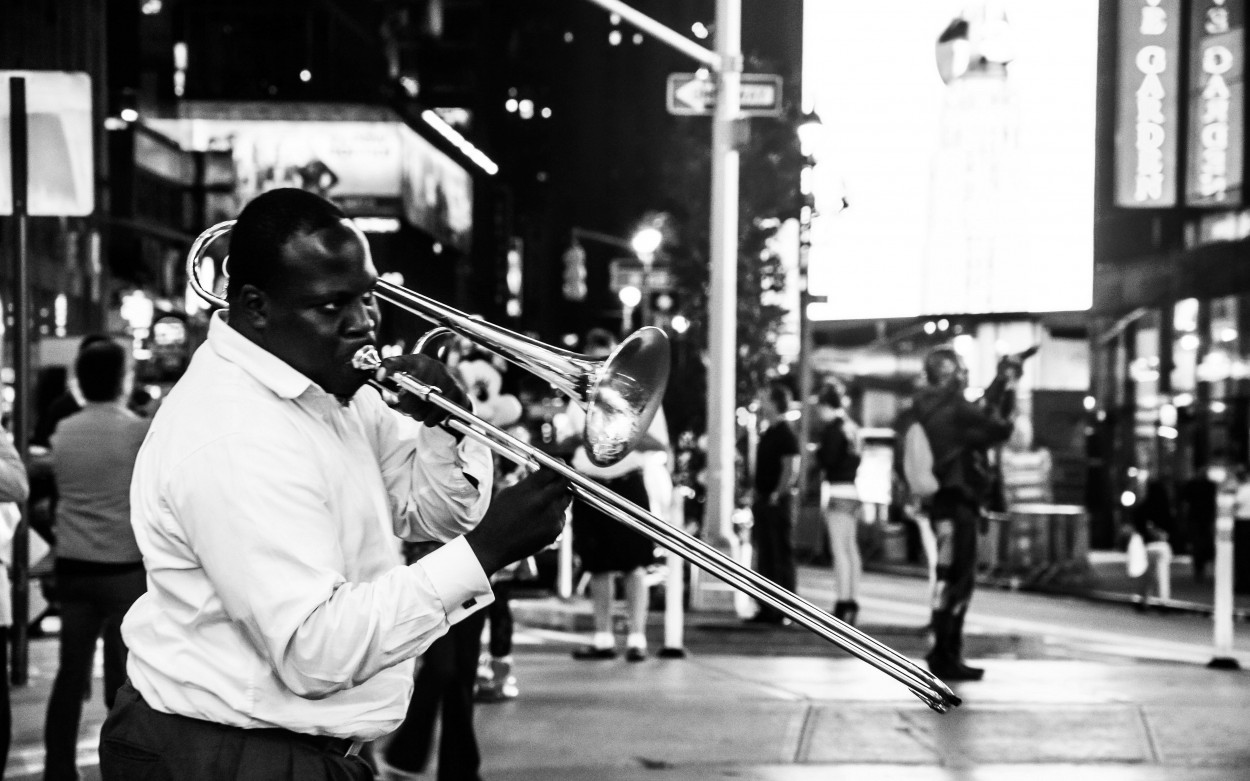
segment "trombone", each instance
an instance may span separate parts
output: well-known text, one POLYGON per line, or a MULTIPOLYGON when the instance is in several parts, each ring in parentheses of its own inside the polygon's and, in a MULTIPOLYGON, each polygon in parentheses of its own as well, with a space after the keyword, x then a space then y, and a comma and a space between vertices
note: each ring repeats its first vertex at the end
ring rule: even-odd
MULTIPOLYGON (((386 390, 405 389, 449 414, 442 426, 472 439, 520 465, 551 468, 569 481, 574 496, 761 602, 903 684, 923 702, 938 713, 960 704, 961 700, 945 683, 901 654, 769 580, 571 468, 567 463, 509 434, 443 397, 438 389, 397 371, 371 384, 386 390)), ((607 466, 623 457, 647 428, 659 406, 667 380, 669 361, 667 336, 659 329, 646 326, 628 337, 605 359, 599 360, 557 349, 464 313, 388 281, 378 280, 375 296, 457 334, 550 381, 588 410, 584 440, 592 462, 607 466)), ((206 301, 224 308, 228 302, 203 287, 199 271, 209 245, 232 228, 233 221, 225 221, 205 230, 192 245, 187 258, 187 278, 194 291, 206 301)), ((352 359, 353 367, 373 375, 382 363, 376 349, 364 346, 352 359)))

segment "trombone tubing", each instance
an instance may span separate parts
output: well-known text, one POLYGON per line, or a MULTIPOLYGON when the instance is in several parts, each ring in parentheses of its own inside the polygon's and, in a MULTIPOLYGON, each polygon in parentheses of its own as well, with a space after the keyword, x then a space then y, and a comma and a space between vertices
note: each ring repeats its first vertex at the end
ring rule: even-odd
MULTIPOLYGON (((796 594, 777 585, 692 536, 674 528, 656 516, 580 474, 564 462, 510 435, 445 398, 437 389, 400 372, 388 374, 388 380, 434 404, 452 416, 441 425, 482 443, 499 454, 521 465, 549 467, 569 480, 575 495, 587 503, 745 593, 772 606, 796 622, 903 684, 933 710, 943 713, 962 701, 940 680, 891 648, 826 613, 796 594)), ((390 390, 386 386, 375 381, 375 385, 390 390)))

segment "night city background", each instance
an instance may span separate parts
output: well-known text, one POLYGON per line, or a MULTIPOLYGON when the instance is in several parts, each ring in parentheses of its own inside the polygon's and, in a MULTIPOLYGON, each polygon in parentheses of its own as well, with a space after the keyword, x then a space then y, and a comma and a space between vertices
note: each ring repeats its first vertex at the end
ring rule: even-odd
MULTIPOLYGON (((733 736, 716 743, 729 764, 938 767, 921 780, 1017 760, 1044 769, 1078 765, 1092 778, 1246 778, 1244 734, 1220 732, 1250 713, 1245 677, 1204 678, 1209 657, 1250 662, 1244 638, 1219 633, 1250 615, 1250 214, 1246 198, 1245 0, 890 0, 741 0, 742 114, 730 124, 739 182, 734 246, 714 257, 715 72, 596 0, 10 0, 0 6, 0 292, 5 311, 2 366, 6 423, 28 426, 61 388, 81 337, 105 331, 132 345, 140 385, 160 403, 206 335, 208 306, 189 289, 185 257, 198 235, 271 187, 300 186, 334 199, 367 234, 378 270, 387 280, 551 346, 579 353, 588 329, 662 328, 672 345, 672 375, 663 404, 676 457, 677 525, 729 555, 742 556, 746 535, 732 511, 745 503, 760 388, 780 377, 798 394, 790 416, 803 442, 815 441, 812 396, 825 381, 843 385, 865 436, 860 540, 873 589, 867 629, 910 655, 922 654, 926 540, 893 501, 896 424, 932 347, 951 345, 967 363, 975 400, 1004 356, 1028 351, 1015 434, 999 454, 1006 501, 984 525, 980 550, 985 612, 975 643, 1000 683, 1017 662, 1033 681, 1090 680, 1093 700, 1049 701, 1036 689, 984 690, 992 701, 1092 708, 1056 728, 1095 747, 994 758, 971 738, 960 756, 831 747, 842 683, 862 702, 887 709, 843 668, 815 670, 817 707, 775 741, 803 735, 779 757, 735 755, 733 736), (1172 593, 1148 606, 1124 566, 1133 509, 1152 484, 1165 489, 1176 515, 1172 593), (10 180, 10 75, 27 75, 31 146, 27 345, 16 326, 18 232, 10 180), (1139 754, 1138 732, 1156 729, 1168 702, 1121 670, 1099 677, 1126 658, 1175 677, 1189 722, 1139 754), (1186 487, 1208 479, 1220 485, 1222 527, 1198 528, 1186 487), (734 313, 730 354, 714 349, 717 304, 734 313), (731 263, 736 298, 719 302, 712 288, 716 262, 731 263), (1229 560, 1194 574, 1218 543, 1229 560)), ((813 640, 739 641, 716 618, 743 613, 742 599, 692 567, 677 565, 693 657, 722 653, 769 658, 749 684, 807 686, 791 671, 828 654, 813 640)), ((567 757, 531 762, 501 709, 479 717, 489 778, 632 778, 641 729, 603 738, 604 766, 567 757)), ((586 628, 568 571, 553 556, 542 568, 528 620, 537 691, 563 698, 564 645, 586 628)), ((805 450, 793 535, 802 593, 824 607, 831 592, 819 473, 805 450)), ((712 52, 725 0, 630 0, 630 8, 712 52)), ((39 626, 13 660, 32 671, 32 687, 15 693, 15 765, 36 778, 41 711, 39 626)), ((545 381, 510 368, 502 387, 520 398, 536 445, 555 448, 554 416, 566 401, 545 381)), ((387 310, 379 339, 389 351, 409 349, 430 324, 387 310)), ((703 766, 677 739, 655 751, 663 769, 703 766)), ((903 778, 889 773, 827 776, 747 774, 750 778, 903 778)), ((201 281, 221 288, 222 241, 201 281)), ((712 685, 668 679, 694 702, 712 685)), ((691 718, 716 725, 713 701, 691 718)), ((1021 726, 1006 754, 1030 742, 1021 726)), ((746 741, 745 718, 726 718, 746 741)), ((977 778, 1024 778, 1003 769, 977 778)), ((621 691, 651 685, 621 677, 621 691)), ((32 585, 30 616, 44 606, 32 585)))

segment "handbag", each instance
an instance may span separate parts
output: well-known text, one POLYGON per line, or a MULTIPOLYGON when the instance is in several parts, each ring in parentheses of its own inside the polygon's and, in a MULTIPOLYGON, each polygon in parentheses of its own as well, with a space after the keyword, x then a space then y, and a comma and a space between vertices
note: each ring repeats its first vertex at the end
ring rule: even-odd
POLYGON ((1142 576, 1148 568, 1148 559, 1145 542, 1140 533, 1134 532, 1128 540, 1126 566, 1128 575, 1134 578, 1142 576))

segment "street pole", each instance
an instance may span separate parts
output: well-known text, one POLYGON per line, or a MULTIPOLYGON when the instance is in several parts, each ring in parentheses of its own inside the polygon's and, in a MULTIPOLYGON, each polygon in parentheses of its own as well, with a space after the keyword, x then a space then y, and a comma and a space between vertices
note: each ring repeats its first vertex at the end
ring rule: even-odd
MULTIPOLYGON (((739 159, 735 136, 740 113, 741 55, 741 0, 716 0, 716 49, 711 52, 618 0, 589 0, 714 70, 717 75, 717 100, 712 118, 708 394, 707 425, 707 490, 702 538, 720 550, 731 546, 735 487, 736 329, 739 192, 739 159)), ((733 588, 695 568, 692 575, 691 600, 693 609, 731 608, 733 588)))
MULTIPOLYGON (((726 547, 733 536, 732 519, 736 485, 735 452, 737 281, 739 193, 739 157, 735 142, 735 126, 740 115, 741 37, 741 0, 716 0, 716 48, 723 66, 718 75, 717 99, 712 121, 709 320, 707 489, 702 537, 715 547, 726 547)), ((692 578, 692 604, 695 609, 732 609, 732 594, 728 586, 701 574, 697 579, 692 578)))
MULTIPOLYGON (((800 337, 796 369, 799 375, 798 391, 800 410, 798 437, 800 456, 796 485, 796 495, 791 507, 792 528, 797 530, 800 526, 804 502, 808 489, 811 454, 809 446, 812 427, 812 413, 813 373, 809 366, 812 347, 812 324, 807 312, 808 306, 811 301, 808 290, 809 266, 812 220, 814 215, 814 200, 809 191, 804 194, 804 202, 801 207, 799 225, 798 285, 799 289, 799 325, 800 337)), ((805 179, 810 182, 812 165, 809 159, 804 165, 805 179)))
MULTIPOLYGON (((23 463, 29 464, 30 399, 31 379, 30 314, 30 291, 28 245, 28 131, 26 78, 12 77, 9 82, 12 212, 16 228, 16 251, 15 332, 13 358, 15 397, 12 420, 12 431, 16 447, 23 463)), ((29 503, 23 503, 22 517, 12 539, 12 621, 11 683, 16 686, 27 685, 29 669, 29 503)))

